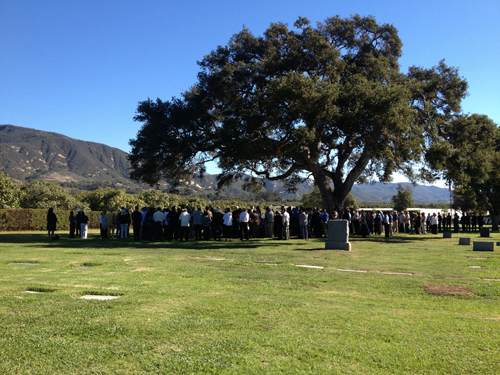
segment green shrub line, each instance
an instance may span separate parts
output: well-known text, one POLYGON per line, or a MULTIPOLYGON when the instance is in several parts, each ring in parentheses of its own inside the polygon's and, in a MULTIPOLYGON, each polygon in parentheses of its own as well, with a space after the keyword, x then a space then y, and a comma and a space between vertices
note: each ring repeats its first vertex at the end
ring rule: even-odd
MULTIPOLYGON (((0 209, 0 231, 4 232, 11 231, 45 231, 47 227, 47 209, 0 209)), ((53 210, 58 219, 56 229, 57 231, 64 230, 69 230, 69 220, 70 210, 53 210)), ((99 211, 86 211, 85 213, 89 220, 88 224, 90 229, 99 229, 99 211)))

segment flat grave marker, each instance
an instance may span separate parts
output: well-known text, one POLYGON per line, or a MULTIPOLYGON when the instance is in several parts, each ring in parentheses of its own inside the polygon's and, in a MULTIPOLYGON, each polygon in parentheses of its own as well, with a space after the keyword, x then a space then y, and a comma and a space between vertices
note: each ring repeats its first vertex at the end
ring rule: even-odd
POLYGON ((114 299, 119 298, 119 296, 115 296, 97 295, 87 295, 80 297, 80 299, 93 300, 110 300, 114 299))
POLYGON ((319 266, 305 265, 294 265, 297 267, 308 268, 321 269, 325 268, 323 266, 319 266))
POLYGON ((279 265, 280 263, 264 262, 255 262, 256 264, 271 265, 279 265))
POLYGON ((409 276, 413 275, 412 273, 396 272, 389 272, 385 271, 387 272, 380 272, 381 274, 392 275, 402 275, 409 276))
POLYGON ((28 266, 35 266, 39 264, 36 263, 11 263, 11 265, 15 265, 28 266))
POLYGON ((369 271, 364 270, 360 270, 344 269, 337 269, 337 271, 348 272, 362 273, 366 273, 369 271))

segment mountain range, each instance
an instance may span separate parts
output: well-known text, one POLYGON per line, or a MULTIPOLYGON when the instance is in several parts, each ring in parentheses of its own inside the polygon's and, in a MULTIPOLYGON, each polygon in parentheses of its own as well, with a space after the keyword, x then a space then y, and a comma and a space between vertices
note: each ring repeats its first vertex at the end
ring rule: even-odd
MULTIPOLYGON (((102 187, 126 188, 130 192, 137 192, 149 187, 129 179, 129 163, 125 151, 99 143, 77 140, 60 134, 11 125, 0 125, 0 172, 6 173, 20 183, 35 179, 52 181, 68 188, 84 190, 91 190, 102 187)), ((397 184, 387 184, 378 183, 371 185, 354 185, 351 192, 361 202, 390 202, 397 191, 397 184)), ((431 186, 412 186, 408 183, 402 183, 403 186, 410 185, 412 189, 415 203, 448 203, 450 194, 447 189, 431 186)), ((186 183, 178 192, 186 194, 211 195, 216 194, 216 175, 206 174, 203 179, 197 178, 186 183)), ((251 199, 255 194, 243 190, 239 182, 224 190, 220 196, 233 199, 251 199)), ((299 199, 304 193, 309 192, 314 185, 313 181, 309 180, 299 186, 296 193, 283 192, 283 198, 299 199)), ((279 195, 284 189, 279 181, 266 181, 264 192, 273 192, 279 195)), ((167 190, 172 187, 166 181, 160 188, 167 190)))

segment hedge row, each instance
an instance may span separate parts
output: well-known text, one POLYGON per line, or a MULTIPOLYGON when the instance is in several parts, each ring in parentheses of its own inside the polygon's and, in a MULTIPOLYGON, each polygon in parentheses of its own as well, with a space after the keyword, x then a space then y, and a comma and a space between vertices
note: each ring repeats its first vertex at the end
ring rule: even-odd
MULTIPOLYGON (((47 231, 47 214, 48 210, 44 209, 0 209, 0 231, 47 231)), ((70 210, 53 210, 58 219, 56 230, 69 230, 69 220, 70 210)), ((89 228, 98 229, 99 227, 99 218, 100 212, 94 211, 85 212, 89 219, 89 228)))

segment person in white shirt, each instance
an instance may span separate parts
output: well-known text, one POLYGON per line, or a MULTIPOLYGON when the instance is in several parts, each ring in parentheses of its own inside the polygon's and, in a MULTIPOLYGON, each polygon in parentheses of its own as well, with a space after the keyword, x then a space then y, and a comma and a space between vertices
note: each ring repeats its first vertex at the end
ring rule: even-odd
POLYGON ((154 229, 155 237, 156 241, 157 241, 161 240, 162 234, 163 222, 165 218, 163 213, 160 207, 159 206, 154 214, 153 213, 154 229))
POLYGON ((289 214, 283 206, 282 209, 282 214, 283 234, 283 238, 284 240, 288 240, 290 239, 290 235, 289 231, 290 227, 290 216, 289 214))
POLYGON ((191 215, 186 211, 188 210, 184 208, 179 216, 180 228, 180 233, 179 240, 182 241, 183 237, 184 237, 186 241, 188 241, 189 235, 189 226, 191 219, 191 215))
POLYGON ((430 224, 432 232, 432 234, 438 234, 438 229, 437 231, 438 223, 438 218, 436 214, 437 213, 433 213, 433 214, 430 219, 430 224))
POLYGON ((245 208, 242 208, 242 211, 239 217, 240 229, 240 237, 242 241, 245 237, 245 239, 249 240, 249 230, 248 226, 249 218, 249 214, 247 213, 245 208))
POLYGON ((229 241, 232 241, 232 224, 233 226, 232 218, 232 214, 229 208, 226 208, 225 213, 223 217, 223 234, 226 242, 228 239, 229 237, 229 241))
POLYGON ((420 224, 421 230, 421 234, 427 234, 426 225, 426 218, 425 213, 422 213, 421 216, 421 220, 420 224))

